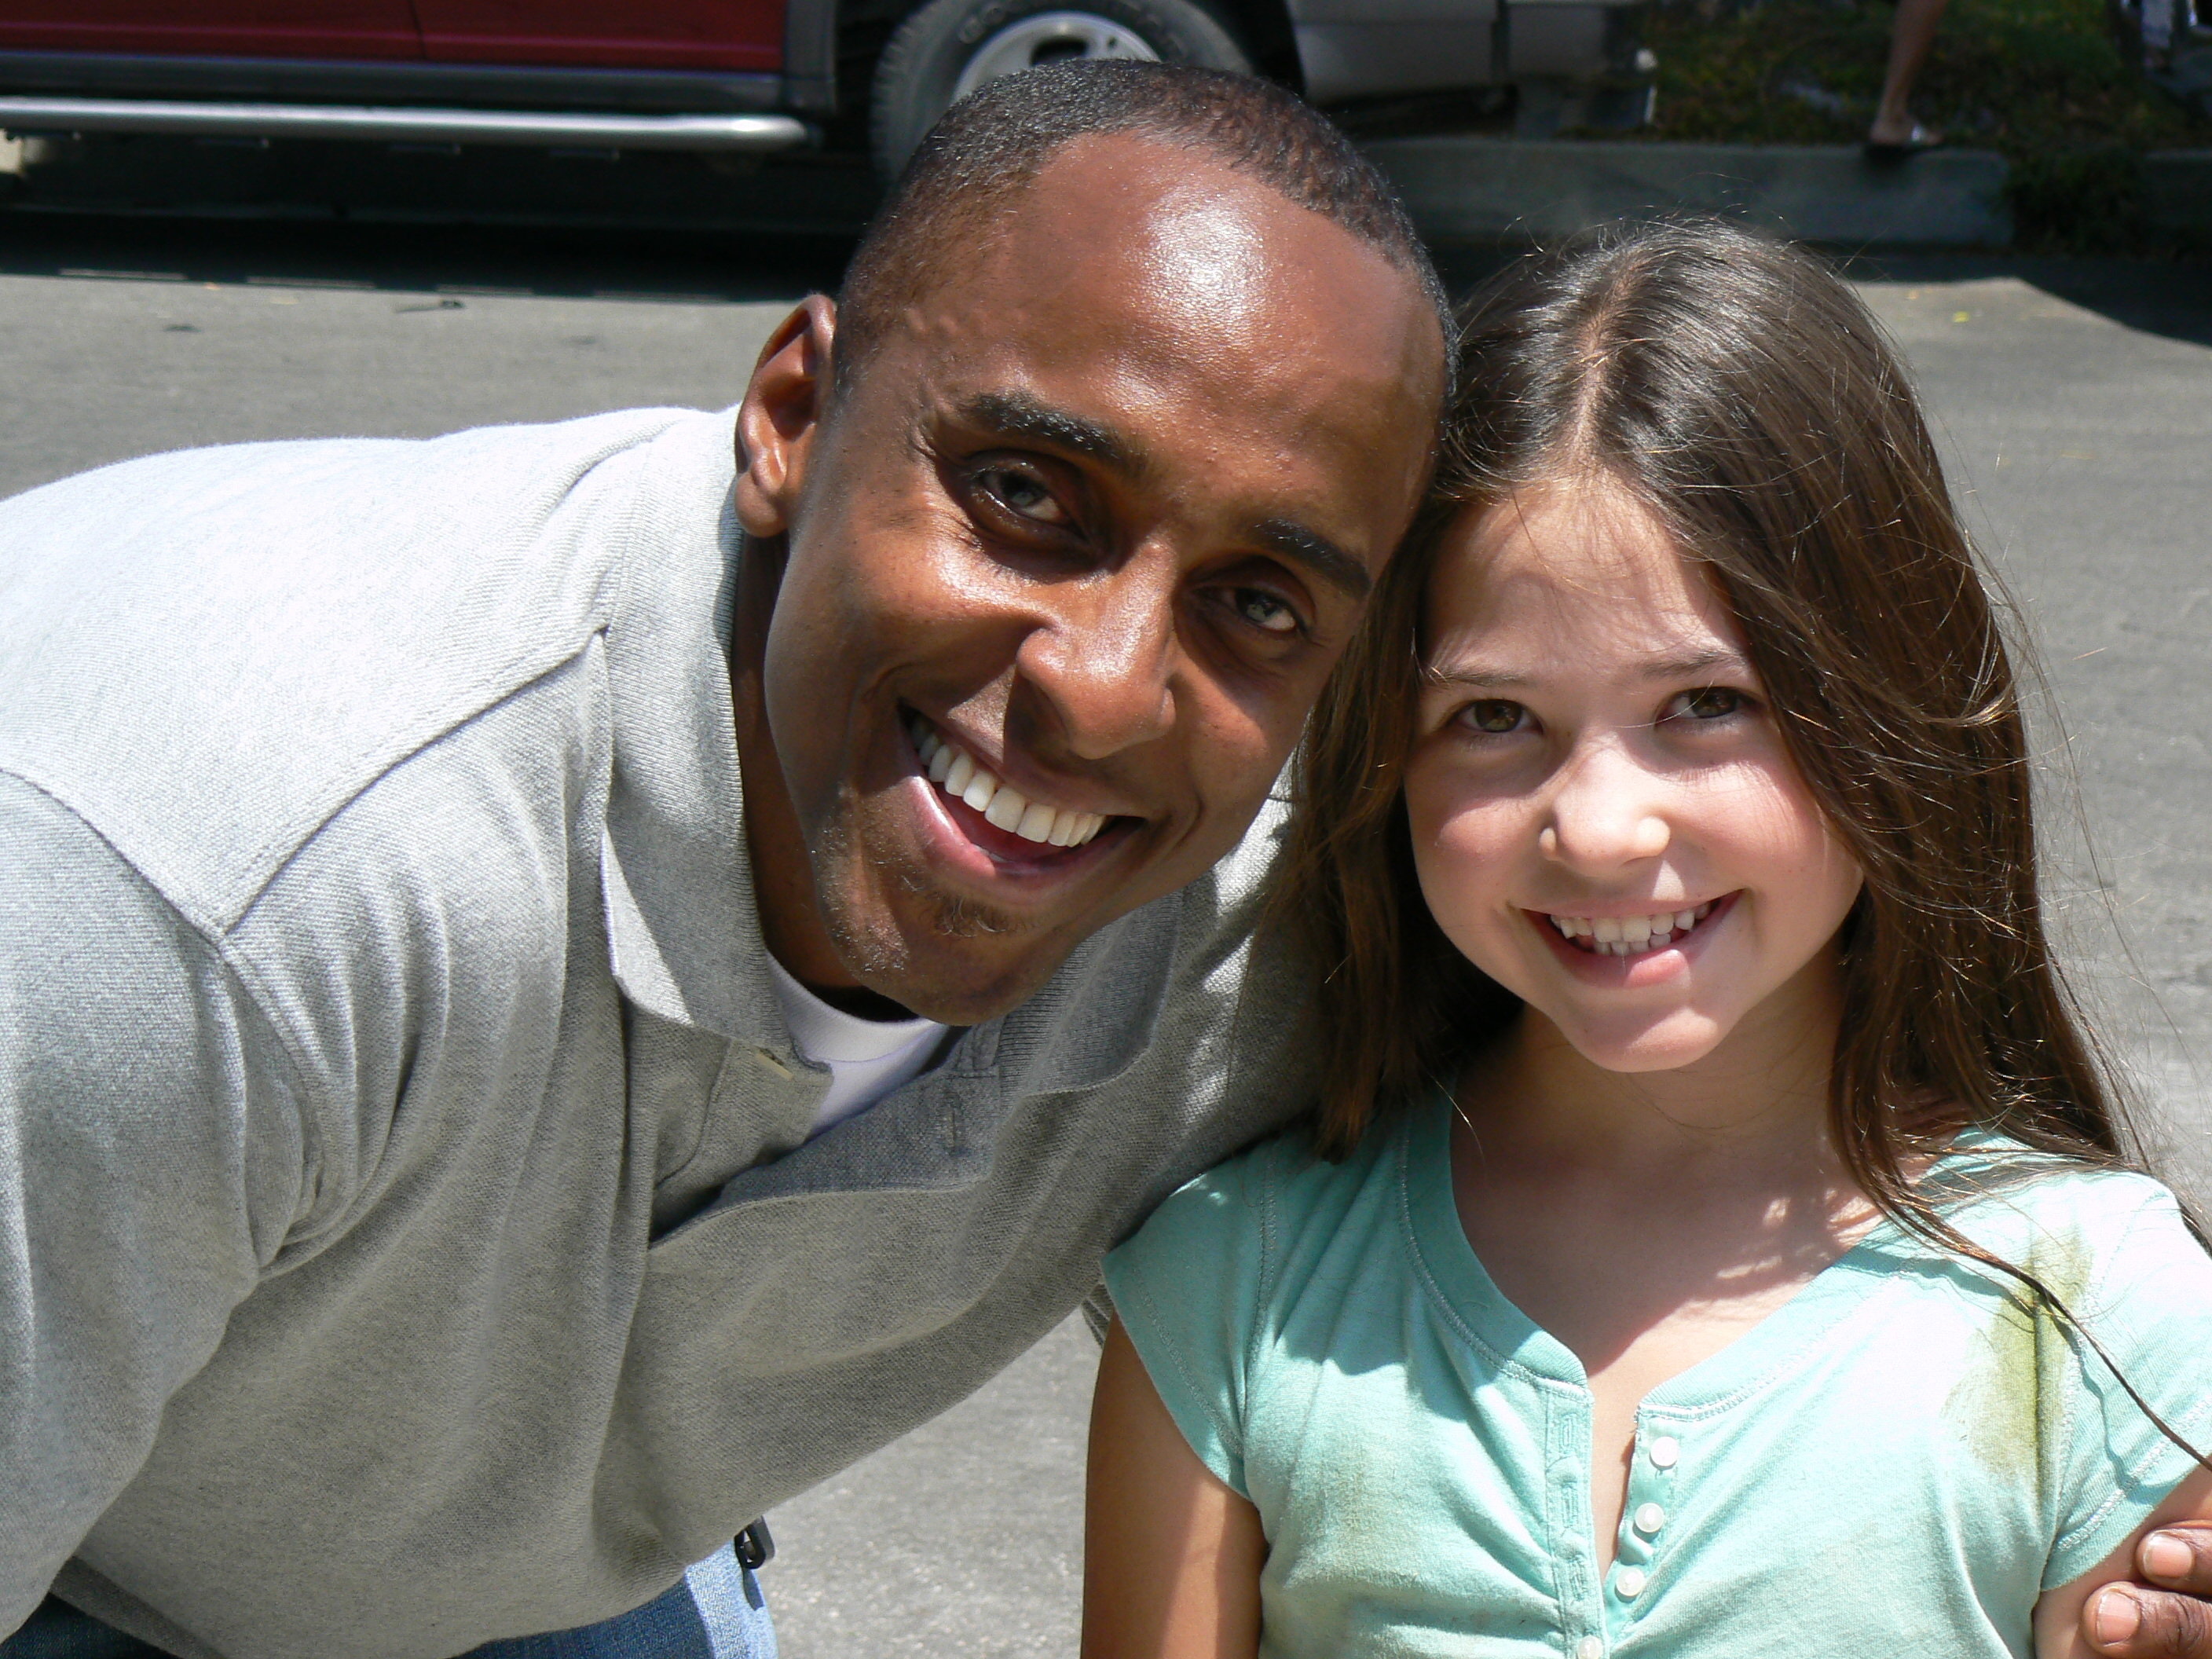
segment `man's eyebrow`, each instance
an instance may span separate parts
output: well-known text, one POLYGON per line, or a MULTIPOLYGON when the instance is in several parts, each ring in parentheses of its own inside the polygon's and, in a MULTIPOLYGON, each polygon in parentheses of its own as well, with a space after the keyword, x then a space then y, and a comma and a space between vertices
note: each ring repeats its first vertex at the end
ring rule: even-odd
POLYGON ((959 403, 953 413, 964 424, 1011 438, 1022 439, 1067 451, 1095 461, 1128 480, 1140 479, 1151 471, 1151 462, 1139 446, 1109 426, 1047 404, 1024 392, 981 392, 959 403))
POLYGON ((1372 588, 1372 579, 1364 564, 1356 557, 1308 527, 1286 520, 1267 520, 1254 528, 1255 538, 1271 551, 1303 567, 1354 599, 1364 599, 1372 588))
MULTIPOLYGON (((1140 446, 1107 425, 1052 407, 1022 392, 980 392, 961 402, 953 412, 964 425, 1055 447, 1090 459, 1131 481, 1140 481, 1152 472, 1152 462, 1140 446)), ((1287 520, 1267 520, 1253 527, 1254 538, 1269 550, 1303 567, 1356 599, 1364 599, 1372 589, 1372 578, 1358 559, 1309 527, 1287 520)))

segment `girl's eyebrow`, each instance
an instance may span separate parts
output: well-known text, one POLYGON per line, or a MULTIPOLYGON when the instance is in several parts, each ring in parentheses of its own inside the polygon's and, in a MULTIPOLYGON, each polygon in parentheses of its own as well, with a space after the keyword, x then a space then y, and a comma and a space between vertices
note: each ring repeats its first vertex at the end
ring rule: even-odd
POLYGON ((1655 659, 1640 666, 1639 677, 1648 680, 1662 680, 1691 677, 1717 668, 1734 673, 1748 675, 1752 669, 1741 653, 1728 648, 1711 647, 1655 659))
MULTIPOLYGON (((1637 677, 1650 682, 1692 678, 1717 668, 1730 674, 1750 676, 1752 669, 1740 653, 1720 647, 1687 651, 1652 659, 1638 665, 1637 677)), ((1486 667, 1478 664, 1447 666, 1425 665, 1421 672, 1424 684, 1433 688, 1465 687, 1480 690, 1510 690, 1528 687, 1535 682, 1535 677, 1526 672, 1486 667)))
POLYGON ((1423 684, 1434 687, 1465 686, 1478 689, 1510 689, 1525 687, 1533 683, 1532 677, 1525 674, 1474 667, 1441 668, 1425 665, 1422 672, 1423 684))

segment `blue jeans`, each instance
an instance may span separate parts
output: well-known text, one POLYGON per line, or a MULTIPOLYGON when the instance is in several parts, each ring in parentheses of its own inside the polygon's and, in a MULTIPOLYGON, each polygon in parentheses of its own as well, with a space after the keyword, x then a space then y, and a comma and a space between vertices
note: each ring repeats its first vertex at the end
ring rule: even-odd
MULTIPOLYGON (((773 1627, 755 1575, 738 1564, 731 1547, 726 1547, 689 1570, 684 1580, 659 1598, 624 1615, 585 1628, 493 1642, 461 1659, 776 1659, 773 1627)), ((100 1623, 51 1596, 14 1636, 0 1642, 0 1659, 167 1659, 162 1651, 100 1623)))

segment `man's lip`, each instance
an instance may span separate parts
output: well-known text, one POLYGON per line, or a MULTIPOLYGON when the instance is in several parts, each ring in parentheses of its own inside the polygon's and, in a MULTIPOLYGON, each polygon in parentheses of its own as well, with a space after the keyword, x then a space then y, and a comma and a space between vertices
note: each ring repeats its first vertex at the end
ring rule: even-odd
POLYGON ((1031 841, 990 823, 983 815, 929 782, 926 775, 920 780, 957 830, 1003 868, 1046 874, 1071 871, 1085 864, 1095 848, 1110 841, 1117 844, 1134 831, 1139 821, 1127 817, 1111 818, 1092 838, 1077 847, 1063 848, 1031 841))
POLYGON ((1077 848, 1060 848, 1029 841, 988 823, 980 813, 949 796, 929 779, 902 719, 900 736, 927 837, 937 843, 936 853, 951 874, 996 903, 1057 894, 1122 850, 1144 822, 1127 816, 1113 817, 1090 841, 1077 848))
POLYGON ((972 762, 1030 801, 1042 801, 1056 808, 1091 813, 1110 820, 1125 818, 1141 821, 1148 816, 1127 800, 1100 794, 1096 786, 1079 780, 1042 776, 1019 756, 1011 757, 997 746, 980 740, 954 721, 902 703, 899 709, 902 729, 910 751, 914 748, 910 723, 918 719, 934 730, 939 738, 967 752, 972 762))

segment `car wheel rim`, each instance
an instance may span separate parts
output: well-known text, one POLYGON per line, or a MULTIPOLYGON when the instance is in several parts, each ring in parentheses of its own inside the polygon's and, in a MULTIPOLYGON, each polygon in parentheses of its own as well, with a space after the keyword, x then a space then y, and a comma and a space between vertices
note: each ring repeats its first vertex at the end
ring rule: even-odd
POLYGON ((1123 26, 1094 14, 1075 11, 1054 11, 1034 15, 1007 26, 983 42, 970 58, 954 88, 955 103, 987 82, 1046 64, 1078 58, 1112 58, 1158 61, 1158 54, 1141 36, 1123 26))

